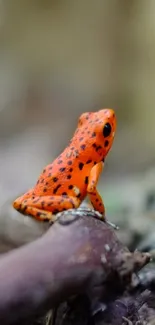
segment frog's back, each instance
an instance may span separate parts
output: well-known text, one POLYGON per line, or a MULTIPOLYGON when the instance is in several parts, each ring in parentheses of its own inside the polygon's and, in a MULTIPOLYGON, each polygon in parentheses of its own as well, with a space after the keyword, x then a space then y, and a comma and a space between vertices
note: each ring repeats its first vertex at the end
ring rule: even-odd
POLYGON ((59 157, 55 159, 53 163, 45 167, 38 180, 34 188, 34 196, 41 195, 57 195, 62 196, 60 195, 76 196, 82 200, 85 196, 87 187, 89 174, 91 169, 94 163, 91 159, 88 163, 88 159, 86 159, 87 165, 84 160, 85 155, 80 155, 80 153, 77 153, 77 148, 75 152, 75 150, 71 149, 73 147, 67 147, 64 151, 59 157))

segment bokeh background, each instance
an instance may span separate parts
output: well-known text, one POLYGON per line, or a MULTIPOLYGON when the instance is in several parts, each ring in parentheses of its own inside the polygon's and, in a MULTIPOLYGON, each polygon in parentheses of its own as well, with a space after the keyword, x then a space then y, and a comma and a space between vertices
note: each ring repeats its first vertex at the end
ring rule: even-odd
MULTIPOLYGON (((67 144, 76 126, 78 117, 82 112, 97 110, 103 107, 111 107, 115 109, 117 117, 117 130, 113 147, 107 158, 103 175, 99 183, 100 191, 103 195, 109 218, 123 227, 130 228, 131 232, 122 237, 129 244, 131 240, 131 233, 137 238, 143 232, 153 231, 155 211, 155 64, 155 0, 77 0, 0 0, 0 206, 2 207, 33 185, 43 167, 54 159, 67 144)), ((24 221, 20 229, 17 229, 22 217, 12 217, 11 210, 5 212, 1 212, 0 235, 4 240, 20 241, 22 237, 28 238, 28 233, 24 233, 27 226, 30 232, 31 226, 24 221)))

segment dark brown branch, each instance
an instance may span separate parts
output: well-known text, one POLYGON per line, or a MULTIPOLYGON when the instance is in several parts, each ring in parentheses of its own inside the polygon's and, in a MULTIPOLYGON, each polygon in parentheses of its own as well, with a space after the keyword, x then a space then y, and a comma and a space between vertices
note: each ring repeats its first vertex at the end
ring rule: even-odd
POLYGON ((37 240, 31 243, 4 255, 0 259, 0 324, 6 325, 20 323, 25 320, 33 319, 66 300, 73 295, 86 292, 91 296, 98 298, 100 295, 108 297, 109 293, 115 295, 115 292, 123 291, 126 285, 130 284, 133 272, 138 270, 150 260, 149 254, 144 254, 137 252, 135 254, 129 253, 128 249, 121 244, 116 235, 113 229, 103 222, 92 217, 89 211, 84 212, 80 211, 79 215, 73 211, 63 214, 56 223, 51 226, 47 233, 37 240))

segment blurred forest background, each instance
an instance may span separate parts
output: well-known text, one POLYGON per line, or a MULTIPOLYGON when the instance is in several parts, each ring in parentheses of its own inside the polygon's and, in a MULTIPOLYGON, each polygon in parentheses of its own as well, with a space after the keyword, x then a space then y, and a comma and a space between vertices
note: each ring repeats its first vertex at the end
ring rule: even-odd
POLYGON ((129 216, 142 215, 151 210, 151 219, 155 209, 155 77, 155 0, 64 0, 0 0, 0 206, 7 200, 12 200, 33 185, 43 167, 54 159, 67 144, 75 129, 79 115, 83 112, 97 110, 104 107, 110 107, 115 109, 117 117, 117 130, 113 147, 107 158, 102 178, 99 183, 99 187, 104 199, 109 215, 129 216))

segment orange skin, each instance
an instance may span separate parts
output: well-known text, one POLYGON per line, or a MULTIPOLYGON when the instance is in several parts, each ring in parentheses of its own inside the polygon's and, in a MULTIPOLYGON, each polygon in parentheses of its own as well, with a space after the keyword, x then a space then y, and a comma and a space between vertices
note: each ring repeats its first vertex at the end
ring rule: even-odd
POLYGON ((79 119, 77 128, 67 148, 50 164, 44 168, 35 186, 13 202, 13 207, 22 214, 31 216, 40 221, 54 221, 54 215, 61 211, 76 208, 77 209, 87 194, 94 208, 94 209, 102 214, 102 219, 105 220, 105 208, 101 197, 96 188, 98 180, 102 171, 105 157, 106 157, 112 145, 114 138, 116 127, 116 119, 114 111, 111 109, 103 109, 96 112, 88 112, 81 115, 79 119))

